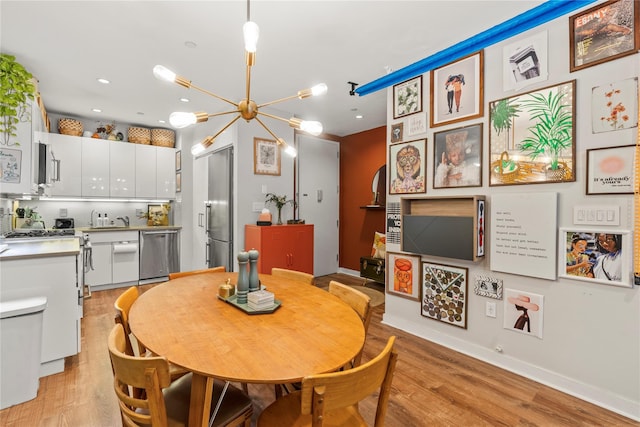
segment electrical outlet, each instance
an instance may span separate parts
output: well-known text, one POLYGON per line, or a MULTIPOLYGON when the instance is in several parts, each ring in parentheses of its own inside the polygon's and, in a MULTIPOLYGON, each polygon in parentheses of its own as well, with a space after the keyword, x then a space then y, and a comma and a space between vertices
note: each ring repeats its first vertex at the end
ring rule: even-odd
POLYGON ((253 202, 252 207, 252 211, 255 212, 262 212, 262 210, 264 207, 264 203, 262 202, 253 202))
POLYGON ((486 316, 490 317, 495 318, 497 314, 496 313, 496 303, 494 302, 486 302, 486 316))
POLYGON ((59 212, 59 216, 62 218, 66 218, 68 215, 68 210, 65 208, 60 208, 59 212))
POLYGON ((262 194, 266 194, 267 192, 267 186, 268 185, 264 184, 261 186, 261 190, 262 194))

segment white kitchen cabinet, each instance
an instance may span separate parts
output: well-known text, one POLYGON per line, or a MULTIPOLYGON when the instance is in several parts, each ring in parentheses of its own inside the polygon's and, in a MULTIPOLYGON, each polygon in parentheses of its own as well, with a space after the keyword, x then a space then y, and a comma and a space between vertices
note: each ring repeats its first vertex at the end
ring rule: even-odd
POLYGON ((85 282, 93 289, 106 289, 126 286, 137 285, 139 278, 139 241, 138 231, 119 231, 104 231, 88 233, 92 248, 92 262, 94 269, 88 271, 85 275, 85 282))
POLYGON ((136 172, 136 198, 167 199, 175 199, 175 149, 170 148, 136 144, 136 164, 135 168, 136 172))
POLYGON ((81 138, 82 178, 82 196, 97 197, 110 197, 109 181, 110 163, 109 165, 110 155, 110 145, 111 141, 91 138, 81 138))
POLYGON ((176 185, 175 156, 175 149, 166 147, 156 147, 156 197, 160 199, 174 199, 176 191, 175 189, 176 185))
POLYGON ((119 142, 120 141, 110 142, 110 172, 109 176, 110 188, 110 197, 135 198, 135 168, 136 164, 135 157, 136 155, 135 144, 119 142))
POLYGON ((78 197, 82 195, 82 178, 81 169, 82 171, 81 143, 82 139, 80 137, 51 133, 46 135, 55 161, 53 183, 49 193, 53 196, 71 196, 78 197))
POLYGON ((7 301, 26 298, 43 296, 47 298, 47 306, 43 314, 43 322, 40 377, 64 371, 64 358, 76 354, 80 351, 80 334, 81 300, 78 296, 82 293, 78 283, 77 272, 78 253, 60 256, 45 256, 34 258, 3 259, 0 263, 0 283, 2 283, 1 301, 7 301))

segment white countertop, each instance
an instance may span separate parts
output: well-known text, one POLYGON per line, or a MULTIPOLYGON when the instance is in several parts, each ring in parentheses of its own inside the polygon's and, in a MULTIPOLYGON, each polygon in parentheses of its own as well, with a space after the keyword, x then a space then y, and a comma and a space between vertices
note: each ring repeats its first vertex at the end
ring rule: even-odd
POLYGON ((0 253, 0 261, 4 261, 16 259, 76 255, 80 254, 80 247, 79 238, 67 238, 53 239, 49 238, 45 239, 6 239, 2 241, 2 247, 7 246, 7 249, 0 253))

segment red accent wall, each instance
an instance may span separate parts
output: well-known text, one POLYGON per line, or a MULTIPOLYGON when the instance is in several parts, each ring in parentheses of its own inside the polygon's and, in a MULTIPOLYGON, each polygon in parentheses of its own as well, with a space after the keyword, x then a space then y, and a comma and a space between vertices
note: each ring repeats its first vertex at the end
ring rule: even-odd
POLYGON ((339 238, 340 252, 339 267, 360 271, 359 261, 361 256, 370 256, 375 232, 385 233, 385 211, 361 209, 361 207, 371 203, 373 197, 371 186, 374 175, 380 167, 386 164, 386 126, 373 129, 341 138, 340 159, 340 221, 339 238))

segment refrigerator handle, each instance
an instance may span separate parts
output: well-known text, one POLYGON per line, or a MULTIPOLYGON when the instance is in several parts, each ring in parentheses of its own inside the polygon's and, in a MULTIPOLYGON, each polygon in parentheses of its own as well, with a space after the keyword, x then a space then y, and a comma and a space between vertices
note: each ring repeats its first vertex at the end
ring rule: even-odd
POLYGON ((208 242, 206 243, 205 252, 205 265, 208 266, 210 265, 210 243, 208 242))
POLYGON ((211 212, 211 206, 210 204, 206 204, 205 207, 205 219, 204 217, 205 225, 205 233, 209 234, 209 224, 211 212))

